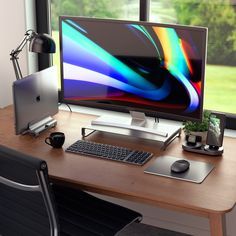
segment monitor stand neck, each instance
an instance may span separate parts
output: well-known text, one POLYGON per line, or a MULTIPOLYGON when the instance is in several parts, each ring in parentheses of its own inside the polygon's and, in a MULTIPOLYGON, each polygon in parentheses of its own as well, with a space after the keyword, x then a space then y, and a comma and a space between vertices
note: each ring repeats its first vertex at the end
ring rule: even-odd
POLYGON ((146 118, 145 113, 134 111, 129 111, 131 118, 131 125, 134 126, 145 127, 146 123, 147 123, 147 119, 146 118))

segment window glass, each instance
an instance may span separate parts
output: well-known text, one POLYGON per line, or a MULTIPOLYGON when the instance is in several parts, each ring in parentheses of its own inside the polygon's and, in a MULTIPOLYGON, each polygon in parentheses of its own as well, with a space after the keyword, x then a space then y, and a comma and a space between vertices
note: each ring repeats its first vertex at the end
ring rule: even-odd
MULTIPOLYGON (((55 40, 57 49, 59 49, 59 25, 58 18, 60 15, 77 16, 81 16, 103 18, 125 19, 128 20, 139 20, 139 0, 118 0, 120 1, 114 0, 51 0, 51 19, 52 35, 55 40)), ((53 56, 53 64, 60 68, 60 61, 59 50, 56 50, 56 52, 53 56)), ((58 73, 60 74, 59 68, 58 73)))
POLYGON ((150 9, 150 21, 165 23, 175 23, 208 27, 208 41, 205 89, 204 108, 207 109, 231 113, 236 113, 236 1, 228 0, 210 0, 206 1, 198 0, 151 0, 150 9))

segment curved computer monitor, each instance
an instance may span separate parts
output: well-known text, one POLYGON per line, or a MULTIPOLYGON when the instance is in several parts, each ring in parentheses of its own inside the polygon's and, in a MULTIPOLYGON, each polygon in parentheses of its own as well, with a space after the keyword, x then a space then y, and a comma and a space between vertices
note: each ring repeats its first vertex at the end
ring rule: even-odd
POLYGON ((63 102, 119 111, 125 111, 134 110, 143 112, 148 115, 175 119, 200 121, 202 117, 203 105, 204 80, 206 56, 207 28, 199 27, 143 22, 114 20, 61 16, 60 21, 61 78, 62 96, 63 102))

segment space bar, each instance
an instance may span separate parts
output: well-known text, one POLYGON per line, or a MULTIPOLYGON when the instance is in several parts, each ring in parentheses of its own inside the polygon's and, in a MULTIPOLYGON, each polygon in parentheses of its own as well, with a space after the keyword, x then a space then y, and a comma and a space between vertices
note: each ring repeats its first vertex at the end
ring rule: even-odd
POLYGON ((94 120, 90 123, 93 125, 109 126, 112 127, 123 128, 132 130, 141 131, 147 133, 153 134, 165 137, 169 136, 168 135, 168 133, 152 129, 138 126, 134 126, 130 125, 116 123, 104 121, 94 120))

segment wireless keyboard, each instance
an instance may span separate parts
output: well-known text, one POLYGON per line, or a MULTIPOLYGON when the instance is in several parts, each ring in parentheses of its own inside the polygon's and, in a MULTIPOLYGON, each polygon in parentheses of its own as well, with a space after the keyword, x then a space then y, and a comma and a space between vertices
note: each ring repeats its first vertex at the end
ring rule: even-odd
POLYGON ((78 154, 83 154, 92 156, 104 159, 107 159, 126 163, 138 165, 142 165, 148 161, 151 157, 152 153, 147 152, 143 151, 134 150, 122 147, 105 144, 98 143, 84 140, 79 140, 66 149, 67 152, 70 152, 78 154))

